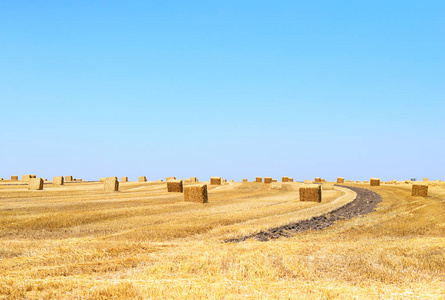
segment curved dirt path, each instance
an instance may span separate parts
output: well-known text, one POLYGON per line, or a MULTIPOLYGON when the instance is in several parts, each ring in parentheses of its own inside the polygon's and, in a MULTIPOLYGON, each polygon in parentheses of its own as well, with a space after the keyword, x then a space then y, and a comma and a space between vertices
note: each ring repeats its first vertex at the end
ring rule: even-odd
POLYGON ((291 237, 295 233, 311 230, 321 230, 332 225, 335 221, 343 219, 350 219, 365 214, 371 213, 375 208, 378 203, 382 200, 380 195, 372 191, 362 188, 346 186, 340 186, 349 189, 355 192, 357 196, 355 200, 337 209, 319 216, 313 217, 310 219, 301 221, 278 227, 272 228, 266 231, 262 231, 257 233, 233 239, 224 240, 227 242, 241 242, 251 238, 261 241, 268 241, 271 239, 277 239, 281 237, 291 237))

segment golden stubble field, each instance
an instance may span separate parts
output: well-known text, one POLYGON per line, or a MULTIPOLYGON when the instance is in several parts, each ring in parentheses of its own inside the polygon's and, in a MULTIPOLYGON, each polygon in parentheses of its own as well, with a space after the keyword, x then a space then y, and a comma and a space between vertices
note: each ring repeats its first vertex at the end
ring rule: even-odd
POLYGON ((0 296, 6 299, 146 299, 153 298, 200 299, 302 299, 439 299, 445 297, 445 185, 441 184, 430 186, 429 198, 411 197, 411 184, 396 185, 387 183, 375 188, 362 183, 349 185, 367 188, 380 194, 383 200, 373 213, 357 218, 341 221, 323 231, 311 231, 267 242, 252 240, 239 243, 224 243, 225 239, 244 235, 324 213, 353 200, 355 193, 346 189, 324 190, 322 203, 300 202, 298 194, 299 183, 274 184, 274 189, 262 183, 232 183, 219 186, 209 186, 209 204, 185 203, 181 193, 167 193, 165 183, 121 183, 118 193, 103 191, 103 183, 66 183, 63 187, 46 184, 43 191, 28 191, 24 185, 10 185, 5 182, 0 184, 0 296))

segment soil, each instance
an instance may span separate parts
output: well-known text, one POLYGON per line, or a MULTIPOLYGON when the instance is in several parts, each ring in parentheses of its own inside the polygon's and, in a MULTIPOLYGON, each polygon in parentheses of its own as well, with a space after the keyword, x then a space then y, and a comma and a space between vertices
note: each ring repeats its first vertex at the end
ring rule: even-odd
POLYGON ((341 186, 350 189, 357 193, 357 196, 355 200, 338 209, 320 216, 294 223, 278 227, 272 228, 266 231, 262 231, 254 234, 233 239, 224 240, 227 242, 241 242, 252 238, 261 241, 268 241, 271 239, 277 239, 281 237, 290 237, 297 233, 312 230, 321 230, 329 226, 333 225, 335 221, 340 220, 349 219, 370 213, 375 210, 376 205, 382 201, 380 195, 372 191, 362 188, 346 186, 341 186))

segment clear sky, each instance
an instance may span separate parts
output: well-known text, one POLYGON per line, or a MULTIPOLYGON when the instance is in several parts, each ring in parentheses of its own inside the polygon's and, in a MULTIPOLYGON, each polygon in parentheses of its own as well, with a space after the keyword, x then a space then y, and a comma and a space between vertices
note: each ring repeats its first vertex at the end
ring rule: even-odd
POLYGON ((411 0, 335 1, 264 1, 258 0, 188 1, 24 1, 0 1, 0 177, 8 178, 12 175, 35 174, 46 179, 65 174, 91 181, 106 176, 128 176, 131 181, 144 174, 150 180, 173 176, 180 178, 195 176, 203 181, 214 175, 237 180, 259 176, 290 176, 297 180, 310 179, 317 176, 332 180, 338 176, 359 180, 377 176, 385 180, 416 178, 445 179, 445 1, 411 0))

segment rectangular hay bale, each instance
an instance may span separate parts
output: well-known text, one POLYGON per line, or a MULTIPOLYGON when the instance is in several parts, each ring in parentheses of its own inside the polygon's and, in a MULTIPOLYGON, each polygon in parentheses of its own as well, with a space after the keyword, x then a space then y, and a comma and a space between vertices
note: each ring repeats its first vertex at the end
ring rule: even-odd
POLYGON ((380 179, 378 178, 370 178, 370 186, 380 186, 380 179))
POLYGON ((28 190, 43 190, 43 179, 41 178, 31 178, 28 184, 28 190))
POLYGON ((198 181, 197 177, 190 177, 190 181, 193 182, 198 182, 198 181))
POLYGON ((166 180, 167 182, 171 180, 176 180, 176 177, 166 177, 166 180))
POLYGON ((196 185, 191 185, 184 187, 184 192, 183 190, 184 197, 184 201, 188 202, 207 203, 208 203, 208 198, 207 185, 205 184, 194 184, 196 185))
POLYGON ((282 178, 282 182, 288 182, 288 177, 284 176, 282 178))
POLYGON ((65 182, 68 182, 73 181, 73 176, 65 176, 65 182))
POLYGON ((248 182, 248 179, 244 179, 241 181, 245 182, 248 182))
POLYGON ((139 176, 138 179, 139 182, 146 182, 147 180, 145 176, 139 176))
POLYGON ((315 184, 311 184, 309 185, 305 185, 299 189, 300 197, 300 201, 322 202, 322 189, 321 185, 315 184))
POLYGON ((413 184, 412 187, 412 196, 428 197, 428 185, 424 184, 413 184))
POLYGON ((64 183, 64 177, 62 176, 55 176, 57 177, 53 177, 53 185, 63 185, 64 183))
POLYGON ((119 191, 119 183, 116 177, 107 177, 104 182, 104 190, 107 191, 112 191, 114 192, 119 191))
POLYGON ((315 177, 314 180, 315 183, 321 183, 322 181, 323 180, 319 177, 315 177))
POLYGON ((32 175, 22 175, 21 181, 24 182, 28 182, 32 179, 32 175))
POLYGON ((222 179, 221 181, 221 177, 211 177, 210 184, 213 185, 221 185, 222 179))
POLYGON ((344 183, 345 181, 346 180, 342 177, 338 177, 337 179, 337 183, 344 183))
POLYGON ((18 181, 18 176, 14 175, 11 176, 11 181, 18 181))
POLYGON ((128 177, 121 177, 121 182, 128 182, 128 177))
POLYGON ((167 188, 168 192, 177 192, 182 193, 183 191, 183 181, 181 180, 173 180, 171 179, 167 181, 167 188))
POLYGON ((256 177, 255 182, 263 182, 262 177, 256 177))
POLYGON ((293 178, 289 177, 288 178, 288 182, 293 182, 293 178))
POLYGON ((264 177, 264 183, 272 183, 272 177, 264 177))

